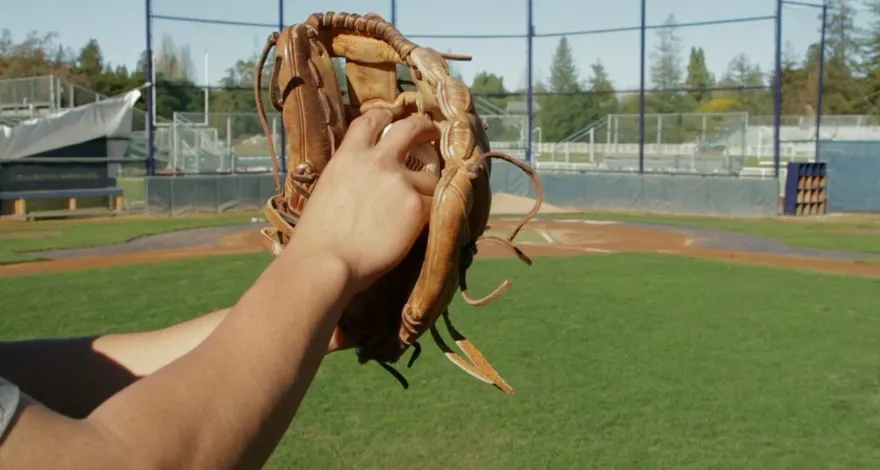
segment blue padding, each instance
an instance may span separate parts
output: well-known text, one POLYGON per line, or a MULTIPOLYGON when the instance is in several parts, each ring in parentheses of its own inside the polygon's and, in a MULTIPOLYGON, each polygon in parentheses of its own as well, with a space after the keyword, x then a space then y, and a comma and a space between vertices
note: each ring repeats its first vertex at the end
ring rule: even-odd
POLYGON ((114 196, 123 194, 123 189, 118 187, 108 187, 106 188, 74 189, 66 190, 28 191, 16 191, 0 192, 0 200, 21 199, 38 199, 79 197, 102 196, 114 196))

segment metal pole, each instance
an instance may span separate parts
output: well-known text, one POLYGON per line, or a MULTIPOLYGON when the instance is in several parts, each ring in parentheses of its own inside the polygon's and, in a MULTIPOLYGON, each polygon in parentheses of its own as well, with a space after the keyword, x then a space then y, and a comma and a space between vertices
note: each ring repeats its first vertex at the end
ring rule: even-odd
POLYGON ((641 20, 640 33, 641 37, 640 62, 639 119, 639 174, 644 173, 644 156, 645 134, 646 93, 645 91, 646 85, 646 43, 647 21, 647 13, 646 0, 641 0, 641 20))
POLYGON ((151 45, 152 41, 152 4, 151 0, 145 0, 146 33, 145 40, 146 45, 145 52, 145 79, 148 83, 146 91, 147 147, 147 163, 146 174, 149 176, 155 176, 155 163, 154 134, 155 132, 153 118, 154 113, 153 90, 155 85, 152 81, 153 74, 152 51, 151 45))
POLYGON ((397 26, 397 1, 395 0, 391 0, 390 3, 390 20, 391 24, 397 26))
POLYGON ((533 114, 533 48, 534 30, 533 21, 533 0, 526 0, 527 12, 527 46, 526 50, 527 58, 527 69, 526 73, 527 87, 526 105, 527 107, 527 126, 526 133, 527 143, 525 151, 526 162, 531 165, 532 161, 532 149, 533 135, 532 135, 534 123, 533 114))
POLYGON ((782 105, 782 20, 783 0, 777 0, 777 8, 775 20, 775 76, 774 99, 774 137, 773 148, 774 170, 774 176, 778 181, 780 170, 780 153, 781 149, 780 142, 781 138, 780 134, 782 105))
POLYGON ((824 75, 825 61, 826 32, 827 28, 827 16, 828 8, 827 4, 823 3, 822 8, 822 22, 819 57, 819 73, 817 91, 817 102, 815 140, 815 160, 818 161, 819 157, 819 151, 820 133, 823 104, 824 75))
MULTIPOLYGON (((286 138, 284 128, 283 116, 281 116, 281 121, 280 144, 281 149, 280 156, 280 170, 283 174, 287 172, 286 149, 286 138)), ((284 28, 285 21, 284 20, 284 0, 278 0, 278 31, 281 32, 284 28)))
POLYGON ((208 117, 210 110, 210 91, 209 66, 209 54, 207 48, 204 53, 204 81, 205 85, 204 92, 204 115, 203 124, 208 127, 209 121, 208 117))

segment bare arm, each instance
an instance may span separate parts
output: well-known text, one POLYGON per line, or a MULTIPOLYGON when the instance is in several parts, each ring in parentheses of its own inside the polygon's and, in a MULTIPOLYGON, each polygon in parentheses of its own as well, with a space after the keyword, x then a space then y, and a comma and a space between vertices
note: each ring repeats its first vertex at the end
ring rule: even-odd
POLYGON ((108 399, 84 420, 69 419, 34 403, 24 406, 0 450, 0 468, 192 468, 257 468, 263 464, 287 428, 317 370, 343 306, 352 295, 351 276, 345 263, 325 254, 305 255, 287 250, 278 257, 206 340, 173 362, 108 399))
MULTIPOLYGON (((110 397, 84 419, 72 419, 26 398, 0 446, 0 468, 32 468, 151 469, 164 468, 209 469, 258 468, 264 464, 293 418, 329 346, 346 343, 335 327, 348 300, 400 261, 424 227, 431 204, 431 188, 438 181, 432 174, 408 170, 403 162, 413 144, 441 138, 439 130, 429 119, 413 116, 393 125, 381 142, 375 143, 379 132, 393 119, 390 112, 373 110, 354 120, 337 152, 321 176, 323 183, 310 194, 308 211, 301 216, 294 239, 203 341, 181 356, 110 397)), ((132 366, 134 370, 151 370, 155 363, 132 366)))
MULTIPOLYGON (((214 331, 230 310, 225 308, 157 330, 72 338, 42 339, 0 342, 0 376, 14 383, 25 393, 48 408, 72 418, 85 418, 108 398, 140 379, 155 372, 193 349, 214 331)), ((327 350, 327 354, 351 347, 336 329, 327 350)))
POLYGON ((164 328, 151 331, 72 338, 44 339, 0 342, 0 376, 16 384, 24 393, 53 410, 73 418, 86 417, 105 400, 137 380, 156 371, 190 351, 203 341, 225 317, 230 309, 222 309, 164 328))

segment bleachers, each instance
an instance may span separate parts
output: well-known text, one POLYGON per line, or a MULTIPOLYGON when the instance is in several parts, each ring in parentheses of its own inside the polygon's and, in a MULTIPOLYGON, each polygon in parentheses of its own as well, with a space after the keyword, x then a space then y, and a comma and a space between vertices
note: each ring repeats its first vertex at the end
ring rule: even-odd
MULTIPOLYGON (((725 158, 714 156, 684 155, 646 155, 644 157, 644 170, 654 172, 666 172, 685 173, 692 172, 704 174, 721 173, 730 173, 730 165, 725 158)), ((630 154, 622 155, 609 154, 605 156, 600 168, 613 171, 637 171, 639 167, 639 156, 630 154)))
MULTIPOLYGON (((745 130, 745 139, 742 131, 733 132, 727 139, 726 146, 730 154, 739 154, 763 158, 772 156, 774 132, 773 126, 763 125, 750 125, 745 130)), ((795 158, 800 157, 813 158, 815 154, 815 126, 805 126, 788 125, 780 127, 780 138, 781 154, 785 157, 795 158)), ((827 125, 823 124, 820 131, 820 138, 824 140, 880 140, 880 126, 855 126, 827 125)))

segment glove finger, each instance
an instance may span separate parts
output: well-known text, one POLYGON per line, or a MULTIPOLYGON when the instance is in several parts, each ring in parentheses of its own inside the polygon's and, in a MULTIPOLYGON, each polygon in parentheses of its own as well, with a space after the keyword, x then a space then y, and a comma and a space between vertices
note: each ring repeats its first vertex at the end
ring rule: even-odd
POLYGON ((381 131, 392 122, 393 116, 390 111, 378 109, 373 109, 354 119, 351 123, 342 143, 340 145, 340 151, 345 147, 352 147, 353 149, 370 147, 375 144, 381 131))
POLYGON ((387 158, 403 162, 414 146, 421 143, 439 139, 441 132, 435 123, 429 119, 418 115, 411 115, 406 118, 392 124, 388 130, 375 146, 376 150, 382 158, 387 158))

